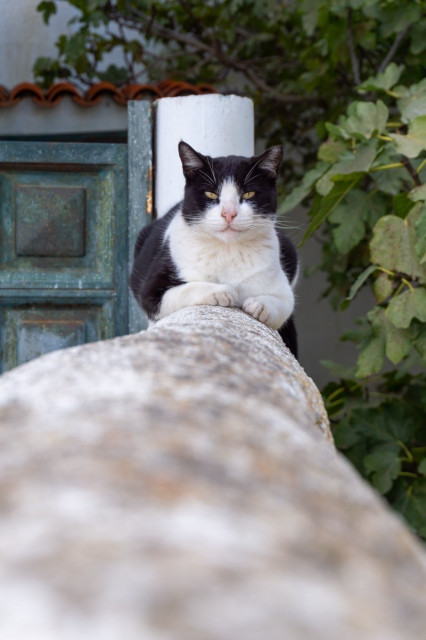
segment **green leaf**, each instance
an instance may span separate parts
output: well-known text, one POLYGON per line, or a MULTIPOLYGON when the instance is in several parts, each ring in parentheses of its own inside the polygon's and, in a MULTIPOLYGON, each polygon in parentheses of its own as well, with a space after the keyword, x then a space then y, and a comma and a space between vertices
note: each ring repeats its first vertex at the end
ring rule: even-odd
POLYGON ((332 234, 338 251, 342 254, 346 254, 362 240, 365 234, 365 226, 363 220, 365 213, 365 204, 368 200, 368 195, 358 190, 352 190, 342 202, 334 209, 329 218, 330 222, 339 225, 333 229, 332 234))
POLYGON ((86 47, 87 39, 86 35, 82 32, 77 32, 62 41, 63 50, 67 64, 74 66, 77 72, 83 71, 87 65, 86 47))
MULTIPOLYGON (((344 255, 359 244, 364 237, 365 233, 365 227, 363 222, 356 216, 349 217, 346 221, 343 216, 339 225, 332 230, 332 233, 338 252, 344 255)), ((337 217, 335 221, 337 223, 337 217)), ((346 209, 344 210, 348 213, 346 209)))
POLYGON ((391 300, 386 311, 386 315, 397 328, 408 328, 415 317, 422 322, 426 322, 426 289, 422 287, 418 287, 414 289, 408 289, 391 300))
POLYGON ((377 269, 376 265, 370 265, 358 276, 356 280, 352 285, 349 294, 345 300, 352 300, 356 294, 363 285, 367 280, 371 274, 375 272, 377 269))
POLYGON ((357 87, 357 91, 379 91, 377 90, 387 91, 391 89, 398 81, 404 68, 404 65, 398 65, 394 63, 390 63, 386 68, 384 72, 380 73, 373 77, 367 79, 367 80, 357 87))
POLYGON ((39 3, 36 8, 38 12, 43 13, 43 22, 47 25, 51 16, 57 13, 57 8, 55 2, 46 0, 39 3))
POLYGON ((340 203, 343 199, 357 184, 364 174, 356 173, 349 176, 340 178, 329 194, 320 200, 316 209, 311 211, 311 215, 313 211, 313 216, 307 230, 302 239, 302 243, 306 241, 312 234, 332 212, 340 203))
POLYGON ((410 273, 411 269, 411 256, 409 240, 407 230, 403 220, 394 215, 389 215, 381 218, 376 224, 373 231, 373 236, 370 245, 370 253, 372 262, 390 271, 400 271, 406 273, 410 273))
POLYGON ((419 354, 422 359, 426 361, 426 325, 422 325, 418 330, 417 334, 413 341, 413 345, 416 350, 419 354))
POLYGON ((424 459, 419 463, 418 468, 418 472, 424 475, 426 475, 426 458, 422 458, 424 459))
POLYGON ((417 3, 407 2, 391 2, 381 3, 374 1, 365 3, 373 9, 381 4, 381 19, 382 35, 386 38, 395 34, 399 34, 412 24, 414 24, 420 20, 421 14, 421 10, 417 3))
POLYGON ((406 443, 413 437, 413 430, 417 427, 407 405, 405 405, 398 399, 394 400, 388 400, 381 405, 380 414, 376 422, 376 430, 375 435, 378 440, 389 441, 396 443, 400 446, 400 442, 406 443))
POLYGON ((303 26, 308 36, 312 36, 314 32, 317 25, 318 19, 318 4, 317 0, 302 0, 300 9, 302 16, 302 20, 303 26))
POLYGON ((372 335, 367 345, 361 350, 357 363, 356 378, 364 378, 379 373, 383 365, 385 354, 385 340, 384 336, 378 333, 372 335))
MULTIPOLYGON (((426 114, 413 119, 408 128, 408 132, 406 135, 396 134, 389 134, 395 143, 397 151, 408 158, 416 158, 426 147, 426 114)), ((425 105, 425 112, 426 110, 426 103, 425 105)))
POLYGON ((393 197, 392 201, 393 205, 394 214, 400 218, 404 219, 412 208, 413 208, 414 204, 413 202, 406 193, 399 193, 393 197))
POLYGON ((422 265, 426 263, 426 205, 423 205, 420 211, 416 222, 415 223, 415 232, 418 239, 415 245, 415 249, 422 265))
POLYGON ((334 138, 330 138, 320 146, 318 153, 318 159, 328 163, 335 163, 341 158, 342 154, 346 152, 347 146, 341 140, 337 140, 334 138))
POLYGON ((99 78, 105 82, 109 82, 116 85, 122 85, 128 78, 128 74, 127 70, 123 67, 118 67, 112 63, 105 71, 99 74, 99 78))
POLYGON ((365 200, 364 207, 365 205, 364 218, 367 225, 372 229, 380 218, 387 214, 389 207, 389 203, 388 199, 385 195, 375 191, 369 191, 365 200))
MULTIPOLYGON (((369 175, 374 181, 375 185, 380 192, 391 195, 397 195, 402 191, 406 191, 406 184, 409 177, 405 167, 387 169, 378 171, 377 172, 373 166, 374 172, 369 175)), ((390 156, 389 163, 399 163, 401 158, 399 154, 396 154, 394 147, 391 154, 386 154, 386 159, 390 156)), ((380 164, 387 164, 387 159, 382 160, 383 154, 379 156, 380 160, 380 164)), ((394 146, 392 142, 392 148, 394 146)))
POLYGON ((409 193, 407 197, 413 202, 424 201, 426 201, 426 184, 423 184, 423 185, 413 188, 409 193))
POLYGON ((338 126, 327 122, 326 127, 333 137, 345 140, 353 139, 367 141, 385 129, 389 112, 385 104, 380 100, 376 103, 359 101, 350 103, 347 112, 349 116, 340 118, 338 126))
POLYGON ((363 407, 357 407, 352 409, 348 417, 352 425, 352 429, 356 430, 362 440, 368 444, 371 451, 372 446, 385 445, 393 445, 395 449, 400 447, 401 442, 406 443, 410 441, 416 428, 416 424, 410 411, 412 405, 402 402, 399 398, 395 400, 386 400, 377 406, 363 407))
POLYGON ((385 494, 392 488, 393 482, 401 472, 401 461, 399 457, 399 449, 398 445, 392 444, 388 444, 375 447, 363 460, 364 465, 368 473, 372 474, 372 479, 373 485, 377 488, 380 493, 385 494))
POLYGON ((351 136, 346 130, 343 126, 339 126, 332 123, 326 122, 325 125, 326 129, 332 136, 334 138, 339 140, 340 139, 346 141, 351 139, 351 136))
POLYGON ((420 478, 412 483, 409 489, 394 503, 394 507, 403 514, 411 526, 422 536, 426 536, 426 478, 420 478))
POLYGON ((383 365, 385 354, 393 364, 397 364, 408 355, 411 350, 412 344, 411 337, 408 331, 403 328, 397 328, 387 316, 383 308, 379 307, 375 307, 366 315, 371 325, 369 338, 361 343, 357 366, 356 377, 365 377, 379 373, 383 365))
POLYGON ((412 346, 411 334, 405 329, 395 327, 393 323, 389 321, 384 323, 384 327, 386 343, 385 353, 389 360, 395 365, 405 358, 410 353, 412 346))
POLYGON ((421 253, 422 248, 426 243, 426 235, 423 233, 426 225, 425 219, 426 213, 426 205, 418 202, 410 213, 406 219, 411 247, 415 247, 412 253, 412 266, 414 277, 418 278, 421 283, 426 283, 426 255, 421 253))
POLYGON ((380 307, 375 307, 366 315, 372 326, 373 335, 379 335, 383 337, 385 342, 385 354, 393 364, 397 364, 409 354, 412 345, 410 333, 405 329, 396 327, 387 316, 384 309, 380 307))
POLYGON ((410 51, 413 55, 417 55, 421 53, 425 50, 426 46, 426 41, 425 37, 426 29, 426 19, 423 19, 412 25, 411 32, 411 40, 410 51))
POLYGON ((352 447, 358 443, 360 439, 360 434, 357 428, 357 425, 348 419, 342 419, 339 423, 333 430, 333 437, 337 447, 342 450, 352 447))
POLYGON ((397 105, 401 113, 402 122, 408 123, 417 117, 426 115, 426 78, 419 83, 407 88, 402 86, 398 86, 393 90, 402 97, 397 101, 397 105))
POLYGON ((390 271, 403 273, 414 279, 419 277, 422 282, 426 281, 426 265, 421 265, 416 250, 417 237, 415 228, 421 208, 417 205, 404 220, 392 215, 382 217, 374 227, 372 239, 370 243, 370 253, 372 262, 390 271))
POLYGON ((376 155, 377 147, 375 140, 368 143, 359 145, 355 152, 348 151, 343 158, 328 170, 318 181, 316 187, 317 192, 325 197, 333 188, 334 183, 343 176, 358 173, 363 173, 368 172, 374 161, 376 155))
POLYGON ((349 116, 342 125, 349 135, 361 140, 364 139, 370 140, 376 134, 381 132, 385 129, 388 118, 389 111, 385 104, 380 99, 377 103, 369 102, 355 102, 351 103, 348 109, 349 116))
POLYGON ((310 194, 315 183, 324 173, 328 169, 328 164, 319 163, 315 168, 307 172, 301 184, 292 191, 284 200, 278 209, 278 214, 283 214, 288 212, 295 208, 299 204, 310 194))
POLYGON ((373 283, 372 287, 375 298, 378 303, 380 303, 384 301, 393 293, 394 289, 393 283, 390 279, 388 273, 380 272, 377 276, 373 283))

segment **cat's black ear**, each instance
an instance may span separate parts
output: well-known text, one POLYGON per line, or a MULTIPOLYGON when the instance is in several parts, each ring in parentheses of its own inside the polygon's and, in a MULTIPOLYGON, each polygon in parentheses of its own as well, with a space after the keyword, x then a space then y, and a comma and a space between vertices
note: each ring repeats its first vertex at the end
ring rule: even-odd
POLYGON ((204 156, 193 149, 190 145, 183 141, 180 141, 178 148, 182 164, 184 176, 187 177, 191 175, 195 170, 202 169, 205 165, 205 160, 204 156))
POLYGON ((255 166, 262 169, 266 171, 275 178, 277 178, 279 169, 283 156, 283 147, 279 144, 268 149, 262 154, 256 158, 255 166))

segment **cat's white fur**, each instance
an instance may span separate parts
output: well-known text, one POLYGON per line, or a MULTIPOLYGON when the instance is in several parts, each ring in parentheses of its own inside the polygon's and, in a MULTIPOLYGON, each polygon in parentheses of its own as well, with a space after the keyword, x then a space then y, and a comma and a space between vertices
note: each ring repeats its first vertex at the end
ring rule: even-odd
POLYGON ((239 307, 252 316, 274 329, 279 329, 292 313, 294 308, 294 294, 288 279, 281 267, 279 244, 273 221, 255 215, 249 201, 241 200, 237 187, 232 181, 227 181, 222 186, 217 203, 209 208, 207 214, 196 223, 189 225, 178 211, 170 224, 164 239, 168 241, 173 262, 178 266, 178 276, 187 283, 171 288, 163 296, 157 320, 184 307, 203 304, 239 307), (229 224, 223 216, 231 210, 235 216, 229 224))

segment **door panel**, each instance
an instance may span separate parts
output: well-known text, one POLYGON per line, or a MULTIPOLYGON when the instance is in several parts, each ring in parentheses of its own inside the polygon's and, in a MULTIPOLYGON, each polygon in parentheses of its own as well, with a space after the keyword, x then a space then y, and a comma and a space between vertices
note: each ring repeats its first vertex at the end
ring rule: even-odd
POLYGON ((128 144, 55 142, 0 141, 0 373, 44 353, 57 349, 138 331, 146 326, 146 319, 131 295, 128 282, 135 241, 140 229, 152 220, 152 132, 151 103, 144 100, 128 102, 128 144))
POLYGON ((98 340, 110 338, 115 335, 113 318, 114 312, 112 300, 97 304, 91 303, 77 305, 73 299, 68 305, 63 299, 59 305, 57 301, 50 304, 39 302, 32 304, 18 303, 7 305, 3 305, 0 311, 3 322, 3 330, 0 334, 1 349, 7 368, 17 366, 43 354, 56 350, 98 340))
MULTIPOLYGON (((31 171, 16 162, 13 170, 0 168, 0 282, 2 287, 31 287, 82 288, 91 287, 115 288, 115 274, 117 251, 126 251, 127 218, 126 203, 126 190, 121 189, 121 196, 119 201, 117 181, 126 179, 126 173, 118 174, 117 165, 74 167, 72 171, 60 171, 58 166, 53 164, 39 172, 36 162, 31 171)), ((126 160, 125 146, 120 159, 123 165, 126 160)), ((98 147, 102 145, 76 145, 86 147, 98 147)), ((84 149, 85 155, 89 155, 89 149, 84 149)), ((21 145, 26 143, 8 143, 21 145)))
POLYGON ((118 144, 47 143, 8 142, 0 145, 0 371, 4 371, 49 351, 74 345, 128 333, 128 222, 127 146, 118 144))

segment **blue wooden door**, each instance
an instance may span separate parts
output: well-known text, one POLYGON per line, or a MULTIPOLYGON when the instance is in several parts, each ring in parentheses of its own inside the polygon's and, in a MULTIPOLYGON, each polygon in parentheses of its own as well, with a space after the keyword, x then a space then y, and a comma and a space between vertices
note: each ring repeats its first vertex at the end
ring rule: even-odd
POLYGON ((129 331, 128 277, 129 247, 128 229, 127 144, 108 144, 5 142, 0 144, 0 373, 48 351, 123 334, 129 331))

